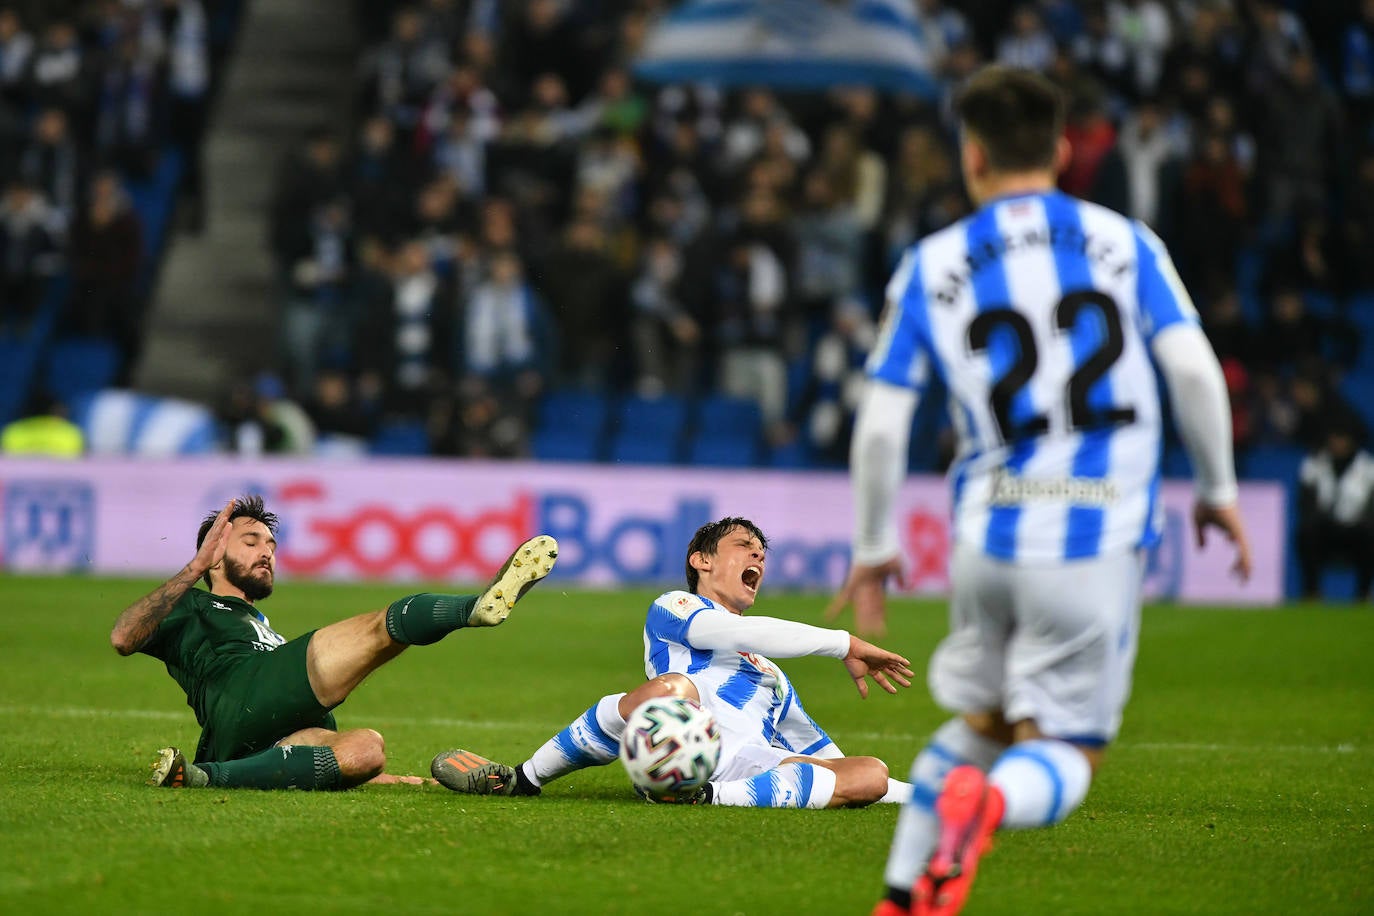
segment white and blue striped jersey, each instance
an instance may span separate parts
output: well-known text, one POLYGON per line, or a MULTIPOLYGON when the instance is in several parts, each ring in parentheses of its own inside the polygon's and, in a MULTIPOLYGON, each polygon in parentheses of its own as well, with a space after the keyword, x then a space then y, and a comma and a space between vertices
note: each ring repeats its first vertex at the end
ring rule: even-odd
POLYGON ((762 655, 751 652, 714 649, 694 644, 687 631, 698 614, 734 615, 704 597, 684 591, 670 591, 658 597, 649 607, 643 633, 644 637, 646 677, 653 678, 670 672, 688 675, 697 686, 704 704, 714 715, 727 744, 765 744, 802 755, 841 756, 826 732, 807 714, 789 679, 777 665, 762 655))
POLYGON ((922 392, 936 375, 944 381, 960 445, 951 473, 955 540, 1006 562, 1040 562, 1078 559, 1153 544, 1159 536, 1161 405, 1149 344, 1155 334, 1178 322, 1197 322, 1196 312, 1161 242, 1148 228, 1105 208, 1056 192, 1010 195, 990 202, 971 216, 919 242, 906 253, 889 284, 882 332, 866 366, 870 378, 922 392))

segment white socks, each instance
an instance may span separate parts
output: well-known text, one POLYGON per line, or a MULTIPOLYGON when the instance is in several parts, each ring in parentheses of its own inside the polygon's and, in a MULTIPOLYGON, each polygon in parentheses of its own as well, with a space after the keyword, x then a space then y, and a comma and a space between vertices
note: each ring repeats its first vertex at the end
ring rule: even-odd
POLYGON ((1087 757, 1072 745, 1063 741, 1042 738, 1013 745, 997 761, 989 773, 990 782, 1002 791, 1006 805, 1001 825, 1003 829, 1020 829, 1047 826, 1061 822, 1083 802, 1091 783, 1092 773, 1087 757))
POLYGON ((713 792, 712 803, 729 806, 824 809, 833 796, 836 784, 836 774, 824 767, 807 763, 787 763, 751 778, 712 783, 713 792))
POLYGON ((529 780, 537 786, 581 768, 608 764, 618 757, 620 742, 626 723, 618 710, 619 700, 626 695, 621 693, 604 697, 542 746, 521 766, 529 780))
POLYGON ((947 773, 957 765, 970 764, 986 771, 1004 750, 1005 746, 976 732, 961 718, 954 718, 942 725, 914 761, 911 770, 910 803, 904 806, 899 816, 884 876, 886 886, 908 891, 924 867, 938 839, 938 822, 934 810, 934 803, 943 787, 947 773))

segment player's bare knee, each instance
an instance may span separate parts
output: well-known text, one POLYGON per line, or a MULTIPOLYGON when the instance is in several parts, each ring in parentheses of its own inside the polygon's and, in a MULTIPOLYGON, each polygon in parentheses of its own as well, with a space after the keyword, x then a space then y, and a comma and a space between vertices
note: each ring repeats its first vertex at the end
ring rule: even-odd
POLYGON ((873 803, 884 797, 888 790, 889 771, 885 762, 875 757, 850 758, 855 760, 853 787, 851 791, 856 803, 864 805, 873 803))
POLYGON ((386 762, 384 737, 373 729, 364 728, 350 731, 342 735, 334 748, 338 764, 342 773, 350 779, 367 779, 377 775, 384 771, 386 762))
POLYGON ((683 697, 700 703, 700 698, 695 686, 689 678, 677 673, 668 673, 651 679, 623 696, 618 705, 618 710, 622 718, 626 718, 640 705, 649 700, 664 697, 683 697))

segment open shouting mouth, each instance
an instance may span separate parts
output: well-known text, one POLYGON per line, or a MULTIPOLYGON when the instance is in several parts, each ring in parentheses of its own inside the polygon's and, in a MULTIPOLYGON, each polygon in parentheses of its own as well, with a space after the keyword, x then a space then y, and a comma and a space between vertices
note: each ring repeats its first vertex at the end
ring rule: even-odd
POLYGON ((762 577, 762 568, 756 565, 751 565, 745 569, 741 576, 743 584, 752 592, 756 592, 762 577))

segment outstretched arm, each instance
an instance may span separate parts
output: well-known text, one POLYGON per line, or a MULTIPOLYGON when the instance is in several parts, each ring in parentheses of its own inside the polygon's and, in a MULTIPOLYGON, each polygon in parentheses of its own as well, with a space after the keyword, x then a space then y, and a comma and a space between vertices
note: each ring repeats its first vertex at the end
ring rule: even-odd
POLYGON ((120 655, 127 656, 137 651, 147 643, 181 597, 210 569, 221 561, 226 549, 230 528, 230 517, 236 502, 231 499, 216 517, 195 557, 166 583, 126 608, 118 617, 111 632, 111 644, 120 655))
POLYGON ((825 611, 825 620, 834 620, 850 602, 855 606, 855 629, 866 635, 882 636, 885 632, 885 596, 888 579, 895 579, 904 586, 894 500, 905 475, 911 423, 919 396, 912 390, 872 379, 868 384, 856 419, 850 457, 855 506, 855 528, 851 569, 844 585, 825 611))
POLYGON ((700 613, 693 617, 686 637, 692 647, 714 651, 753 652, 775 658, 784 658, 814 655, 833 657, 843 661, 861 696, 866 698, 869 690, 865 677, 871 677, 887 692, 896 693, 894 682, 908 688, 913 673, 908 660, 840 630, 830 630, 784 619, 760 616, 742 617, 725 613, 700 613))

